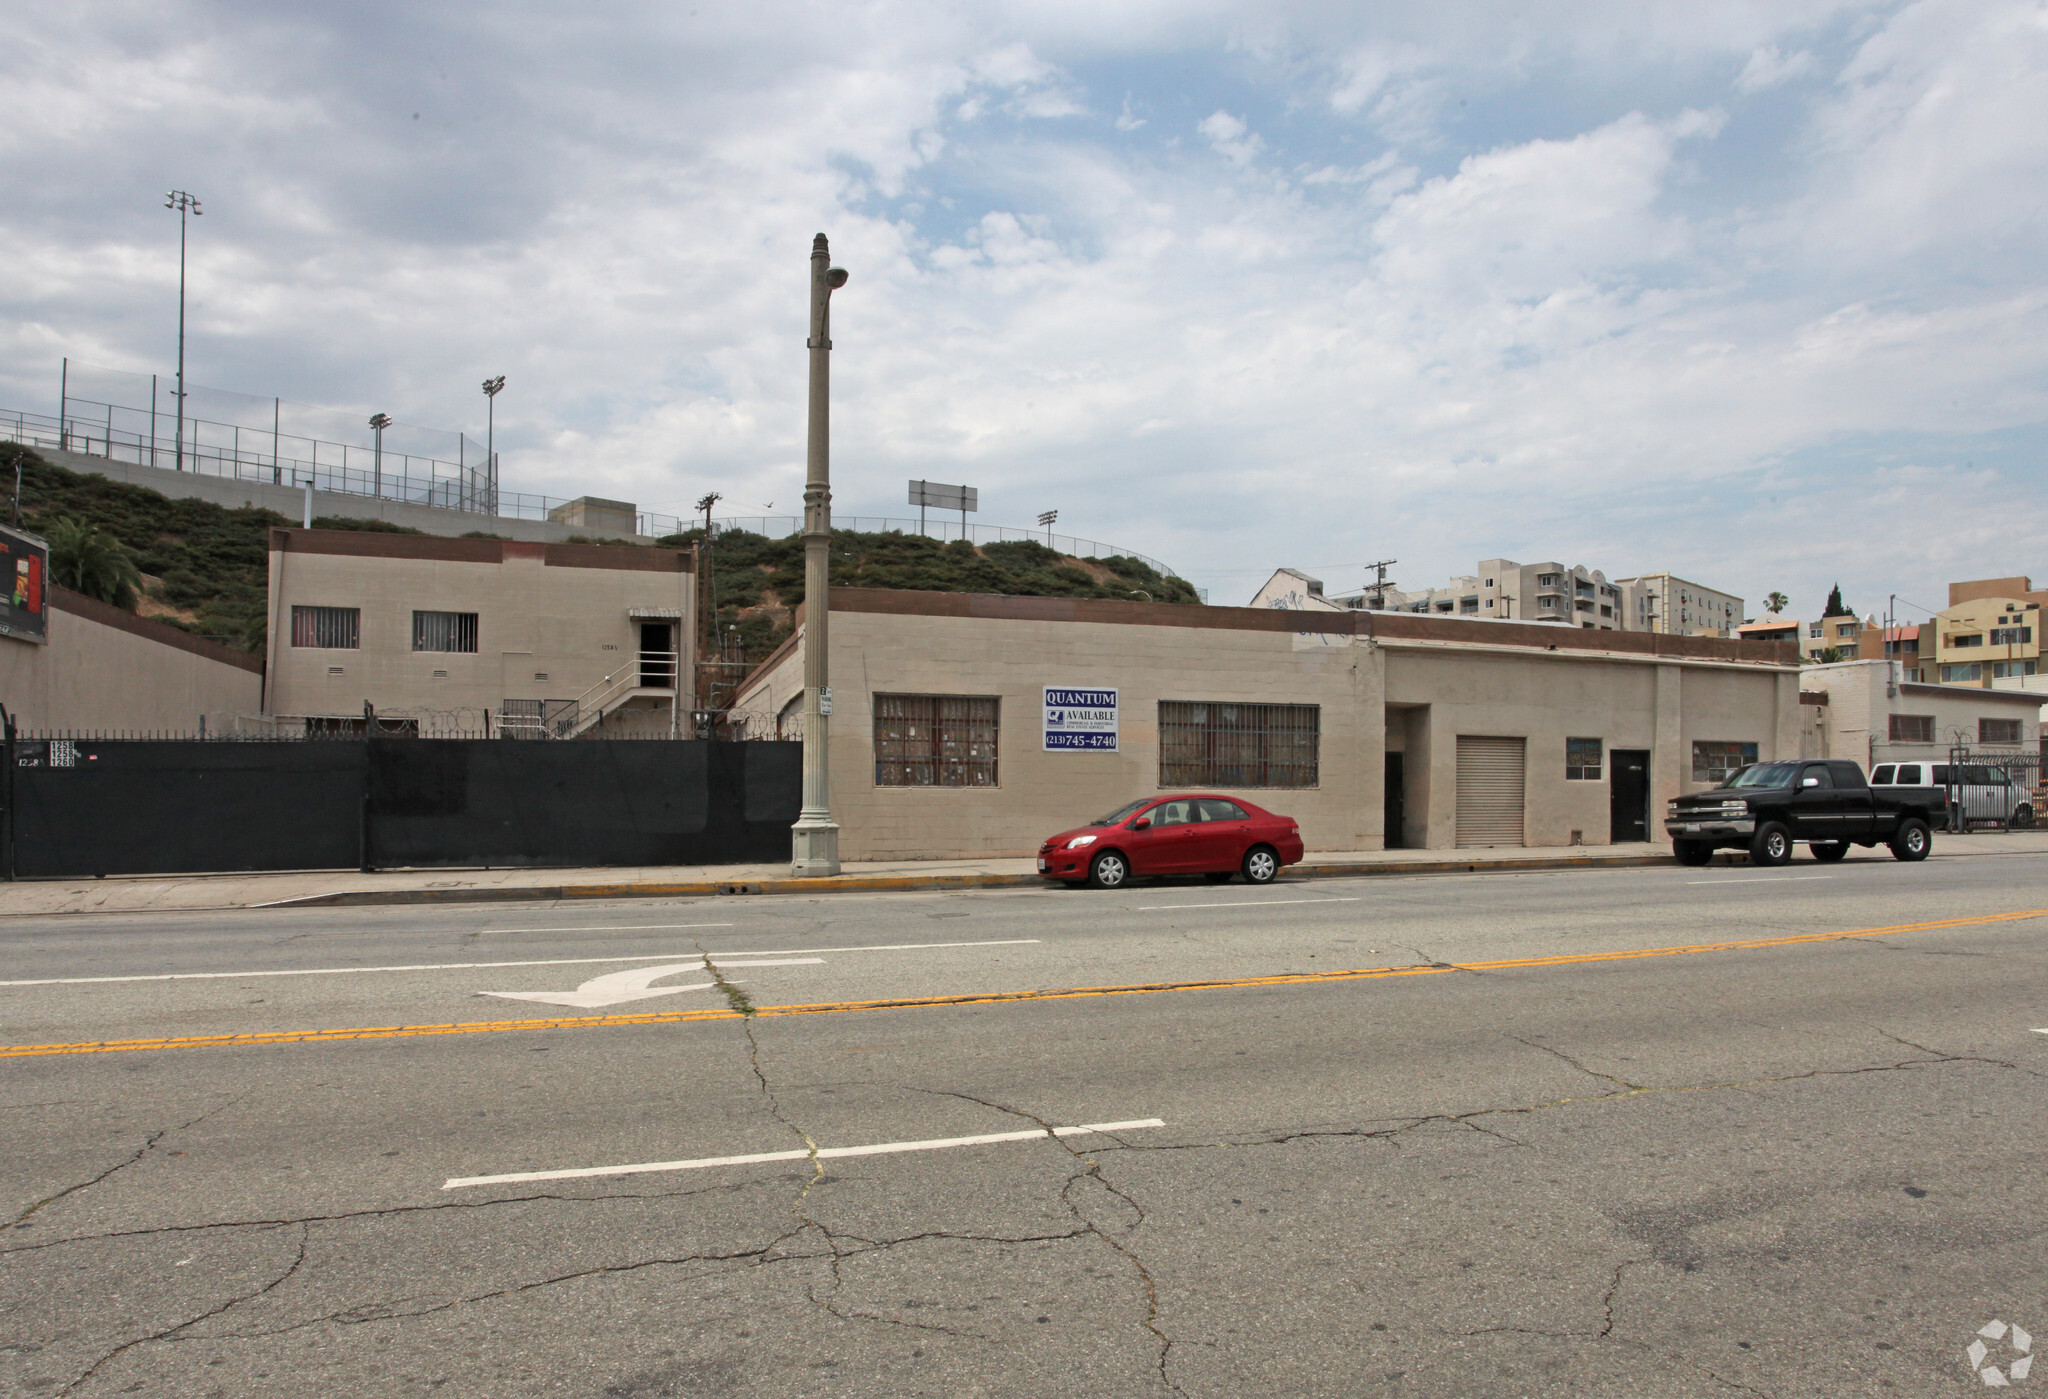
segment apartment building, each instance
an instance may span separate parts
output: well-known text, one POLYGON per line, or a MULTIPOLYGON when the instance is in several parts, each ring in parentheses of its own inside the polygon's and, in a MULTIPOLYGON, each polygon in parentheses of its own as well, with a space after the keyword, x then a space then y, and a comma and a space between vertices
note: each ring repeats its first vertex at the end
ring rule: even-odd
POLYGON ((1668 573, 1654 573, 1618 580, 1618 587, 1624 598, 1625 629, 1675 635, 1733 637, 1736 629, 1745 621, 1744 599, 1668 573))

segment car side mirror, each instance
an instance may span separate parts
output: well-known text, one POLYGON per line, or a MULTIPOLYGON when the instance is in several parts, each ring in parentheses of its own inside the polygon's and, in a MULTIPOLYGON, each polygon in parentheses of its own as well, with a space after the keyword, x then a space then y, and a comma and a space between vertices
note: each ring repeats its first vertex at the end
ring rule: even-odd
POLYGON ((1135 831, 1149 829, 1153 823, 1148 819, 1139 819, 1132 824, 1131 829, 1135 831))
POLYGON ((1801 784, 1803 788, 1814 788, 1820 785, 1818 777, 1808 777, 1803 780, 1801 784))

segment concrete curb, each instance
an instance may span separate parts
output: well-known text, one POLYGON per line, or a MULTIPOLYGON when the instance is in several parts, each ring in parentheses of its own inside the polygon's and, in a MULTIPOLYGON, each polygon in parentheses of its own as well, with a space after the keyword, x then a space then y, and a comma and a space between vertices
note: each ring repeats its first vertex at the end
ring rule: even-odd
MULTIPOLYGON (((341 891, 250 905, 254 908, 284 908, 632 899, 733 895, 772 895, 1051 887, 1053 883, 1034 873, 865 876, 610 884, 451 889, 371 890, 341 891)), ((1454 861, 1409 860, 1368 864, 1306 862, 1287 868, 1287 876, 1329 878, 1440 873, 1456 874, 1659 866, 1675 863, 1669 855, 1587 856, 1528 859, 1462 859, 1454 861)))

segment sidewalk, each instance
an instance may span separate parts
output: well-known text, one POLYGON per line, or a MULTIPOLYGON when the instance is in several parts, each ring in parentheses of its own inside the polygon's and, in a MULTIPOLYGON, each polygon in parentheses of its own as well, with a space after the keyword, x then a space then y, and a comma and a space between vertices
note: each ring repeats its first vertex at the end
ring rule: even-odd
MULTIPOLYGON (((580 869, 400 870, 367 874, 335 871, 26 881, 0 886, 0 916, 355 905, 592 900, 877 891, 910 891, 1044 886, 1031 858, 849 863, 838 878, 792 879, 786 864, 580 869)), ((1670 864, 1669 847, 1660 843, 1601 846, 1506 849, 1315 852, 1282 873, 1282 881, 1376 875, 1619 868, 1670 864)), ((2048 854, 2048 830, 2007 834, 1937 835, 1933 857, 2048 854)), ((1881 849, 1851 852, 1851 860, 1891 860, 1881 849)))

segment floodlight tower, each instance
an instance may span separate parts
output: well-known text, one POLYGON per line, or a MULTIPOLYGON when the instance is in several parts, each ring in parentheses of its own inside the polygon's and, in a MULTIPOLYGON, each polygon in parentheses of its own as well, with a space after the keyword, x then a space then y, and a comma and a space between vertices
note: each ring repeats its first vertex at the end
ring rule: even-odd
POLYGON ((373 474, 373 495, 381 500, 381 478, 382 444, 384 430, 393 424, 388 414, 380 412, 367 421, 374 431, 373 474))
POLYGON ((497 499, 497 462, 494 449, 494 410, 495 398, 505 385, 505 376, 499 375, 482 382, 482 390, 487 398, 487 453, 486 470, 488 498, 486 508, 487 513, 496 513, 497 499))
POLYGON ((188 215, 199 216, 204 213, 199 200, 188 192, 173 189, 167 193, 165 207, 180 212, 180 264, 177 363, 177 388, 176 469, 183 471, 182 433, 185 384, 186 256, 188 215))

